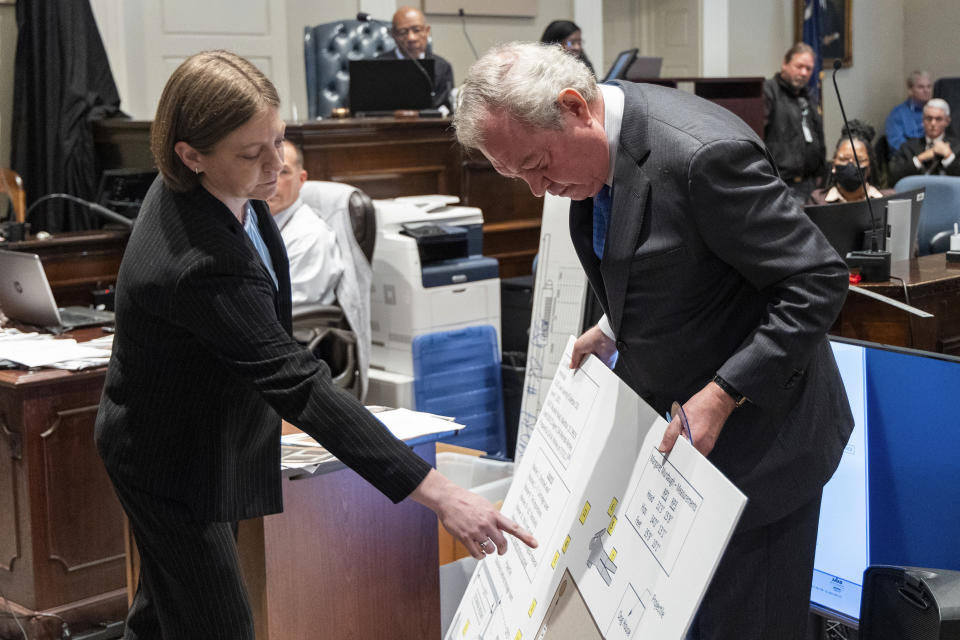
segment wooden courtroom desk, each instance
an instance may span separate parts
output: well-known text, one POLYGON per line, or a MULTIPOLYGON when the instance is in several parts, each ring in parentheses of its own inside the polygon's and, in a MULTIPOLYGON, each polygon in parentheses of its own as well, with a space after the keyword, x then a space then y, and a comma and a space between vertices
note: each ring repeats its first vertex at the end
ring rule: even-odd
MULTIPOLYGON (((441 637, 437 519, 432 511, 407 499, 396 506, 354 472, 336 461, 322 465, 314 475, 285 477, 283 484, 284 513, 241 522, 238 541, 242 565, 252 604, 258 640, 285 640, 295 638, 389 638, 393 640, 422 640, 441 637)), ((435 465, 435 443, 414 446, 414 452, 435 465)))
MULTIPOLYGON (((99 622, 121 620, 126 612, 122 511, 94 445, 94 425, 106 368, 101 368, 75 373, 51 369, 30 371, 0 370, 0 588, 9 605, 22 619, 31 639, 60 638, 60 625, 55 618, 29 618, 36 611, 64 617, 74 633, 99 622)), ((0 637, 20 637, 13 619, 0 616, 0 637)), ((82 339, 102 336, 100 328, 74 332, 82 339)))
POLYGON ((45 240, 38 240, 32 236, 25 241, 0 243, 0 249, 27 252, 39 255, 56 301, 61 306, 79 305, 84 306, 94 303, 91 291, 114 284, 121 260, 129 235, 129 230, 116 231, 101 230, 97 231, 63 232, 45 240))
MULTIPOLYGON (((305 169, 311 179, 344 182, 362 189, 373 198, 387 198, 406 195, 445 194, 457 195, 463 204, 480 208, 484 216, 484 254, 499 259, 501 279, 531 273, 532 260, 539 247, 539 233, 543 202, 532 195, 524 182, 501 177, 483 157, 467 157, 455 140, 449 119, 348 118, 320 120, 288 124, 285 137, 303 148, 305 169)), ((107 120, 94 123, 94 136, 98 157, 104 169, 150 167, 152 163, 149 148, 149 121, 107 120)))
MULTIPOLYGON (((429 509, 407 499, 396 505, 339 461, 332 460, 321 465, 314 473, 286 469, 282 485, 284 512, 239 522, 238 544, 240 560, 251 603, 257 640, 286 640, 296 638, 390 638, 394 640, 421 640, 440 637, 438 521, 429 509)), ((132 603, 139 571, 139 558, 128 530, 127 598, 132 603)), ((412 447, 417 454, 435 466, 435 445, 432 441, 412 447)), ((284 433, 297 431, 284 422, 284 433)))
MULTIPOLYGON (((934 254, 907 261, 893 262, 890 275, 904 279, 909 296, 909 304, 933 314, 935 318, 923 319, 891 306, 853 292, 849 293, 843 308, 831 332, 837 335, 880 343, 956 355, 960 355, 960 266, 947 266, 944 254, 934 254)), ((885 283, 861 283, 859 286, 904 302, 903 284, 898 280, 892 279, 885 283)))

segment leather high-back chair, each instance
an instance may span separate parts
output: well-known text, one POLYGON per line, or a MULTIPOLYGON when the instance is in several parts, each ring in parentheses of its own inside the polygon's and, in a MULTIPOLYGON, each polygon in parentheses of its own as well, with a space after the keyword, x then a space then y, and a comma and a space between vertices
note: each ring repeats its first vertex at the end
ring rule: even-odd
POLYGON ((311 348, 315 355, 331 367, 334 383, 352 393, 362 400, 366 393, 371 343, 370 318, 370 290, 372 279, 371 263, 376 235, 376 222, 374 205, 369 196, 353 186, 340 183, 308 180, 301 189, 300 196, 333 230, 343 258, 344 272, 336 289, 337 305, 299 305, 293 309, 294 337, 311 348))
POLYGON ((390 33, 390 24, 374 21, 343 20, 304 28, 304 49, 309 119, 329 116, 334 108, 346 107, 349 90, 349 60, 373 59, 384 52, 394 50, 395 43, 390 33))
POLYGON ((960 77, 949 77, 936 80, 933 87, 933 97, 944 99, 950 105, 952 118, 949 130, 955 136, 960 137, 960 77))
POLYGON ((26 200, 25 191, 22 180, 16 172, 10 169, 4 168, 0 168, 0 193, 7 193, 11 200, 14 217, 16 222, 21 223, 25 222, 26 204, 26 200))

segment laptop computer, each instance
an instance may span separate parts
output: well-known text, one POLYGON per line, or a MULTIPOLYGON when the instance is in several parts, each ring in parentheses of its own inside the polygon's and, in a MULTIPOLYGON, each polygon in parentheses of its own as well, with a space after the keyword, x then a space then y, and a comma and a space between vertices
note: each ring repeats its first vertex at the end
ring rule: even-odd
POLYGON ((663 57, 638 56, 638 48, 630 48, 619 53, 607 73, 602 82, 619 79, 638 80, 659 78, 661 72, 663 57))
POLYGON ((96 310, 84 307, 74 307, 58 308, 38 254, 0 250, 0 310, 9 318, 23 323, 45 328, 54 332, 60 332, 75 328, 113 323, 115 315, 111 312, 96 310))
POLYGON ((603 79, 602 82, 606 82, 617 79, 625 79, 627 71, 637 58, 638 48, 631 48, 619 53, 603 79))
POLYGON ((432 94, 435 75, 435 60, 428 57, 417 62, 408 59, 362 60, 350 60, 349 104, 352 115, 392 115, 395 110, 421 110, 434 109, 432 94))
POLYGON ((630 67, 625 73, 628 80, 634 79, 639 80, 660 78, 662 66, 663 58, 654 56, 638 56, 630 67))

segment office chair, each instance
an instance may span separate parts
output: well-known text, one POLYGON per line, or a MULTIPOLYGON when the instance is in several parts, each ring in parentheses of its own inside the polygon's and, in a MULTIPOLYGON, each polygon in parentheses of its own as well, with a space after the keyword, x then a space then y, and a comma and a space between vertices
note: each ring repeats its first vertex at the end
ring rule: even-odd
POLYGON ((960 137, 960 108, 960 78, 956 77, 949 77, 936 80, 933 87, 933 97, 945 99, 950 106, 953 117, 949 126, 949 131, 954 135, 960 137))
POLYGON ((905 177, 898 181, 894 188, 897 193, 922 187, 926 188, 923 204, 918 225, 917 239, 919 255, 925 255, 945 252, 949 247, 949 235, 953 233, 953 224, 960 222, 960 177, 950 176, 937 176, 916 175, 905 177))
POLYGON ((15 171, 5 168, 0 168, 0 193, 6 193, 9 195, 12 205, 13 216, 16 222, 21 223, 25 222, 26 202, 26 197, 22 179, 15 171))
POLYGON ((353 393, 362 400, 366 394, 371 345, 370 318, 370 291, 372 279, 371 263, 376 236, 375 208, 369 196, 351 185, 333 182, 307 180, 303 185, 300 195, 304 202, 313 208, 334 232, 343 257, 344 272, 336 289, 337 305, 300 305, 293 310, 294 335, 299 341, 312 347, 316 355, 331 365, 335 383, 353 393), (338 374, 349 370, 353 375, 338 379, 338 374))
POLYGON ((390 33, 390 24, 376 21, 342 20, 304 28, 304 49, 309 119, 329 117, 333 109, 346 106, 349 92, 349 60, 373 59, 382 53, 395 49, 395 43, 390 33))

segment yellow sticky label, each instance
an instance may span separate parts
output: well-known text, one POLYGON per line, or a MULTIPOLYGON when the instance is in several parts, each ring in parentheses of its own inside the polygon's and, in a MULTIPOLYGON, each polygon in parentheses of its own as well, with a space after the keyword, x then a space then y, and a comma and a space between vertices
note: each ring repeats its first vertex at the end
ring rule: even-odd
POLYGON ((537 605, 537 601, 538 600, 534 599, 533 600, 530 607, 528 611, 528 617, 532 617, 537 605))
POLYGON ((563 545, 561 549, 564 554, 567 550, 571 541, 571 537, 568 535, 565 540, 563 545))
POLYGON ((612 535, 616 525, 617 521, 617 520, 616 516, 612 516, 611 519, 607 529, 608 534, 612 535))
POLYGON ((467 632, 470 625, 470 620, 468 619, 465 624, 462 630, 462 635, 464 635, 465 636, 467 632))
POLYGON ((560 551, 556 551, 551 564, 551 568, 555 569, 558 563, 558 561, 560 557, 560 551))
POLYGON ((616 548, 613 548, 610 553, 608 558, 612 561, 614 561, 617 555, 617 551, 616 548))
POLYGON ((591 508, 590 501, 586 501, 581 513, 579 520, 584 525, 591 508))
POLYGON ((521 640, 522 636, 522 632, 519 630, 518 630, 514 638, 514 640, 521 640))
POLYGON ((613 516, 613 515, 618 504, 618 499, 615 497, 613 497, 607 511, 608 516, 613 516))

